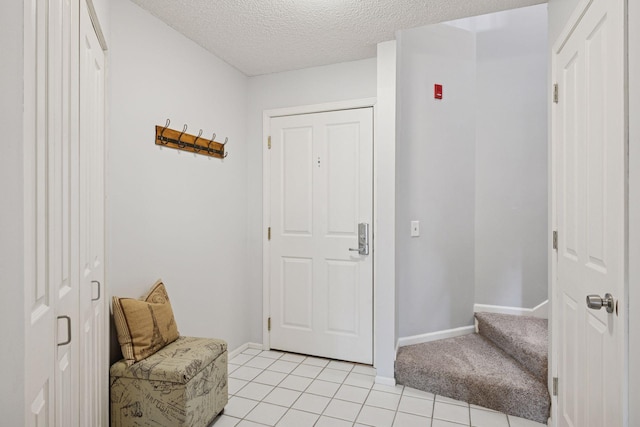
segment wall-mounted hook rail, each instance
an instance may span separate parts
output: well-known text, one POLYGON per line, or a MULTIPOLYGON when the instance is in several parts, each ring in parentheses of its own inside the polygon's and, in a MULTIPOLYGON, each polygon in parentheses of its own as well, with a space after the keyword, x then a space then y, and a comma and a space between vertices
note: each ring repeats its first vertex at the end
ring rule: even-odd
POLYGON ((225 138, 225 143, 215 142, 216 135, 215 132, 210 140, 201 137, 203 132, 201 128, 197 136, 186 133, 187 129, 187 125, 185 124, 182 131, 179 131, 169 128, 170 120, 167 119, 165 126, 156 126, 156 131, 155 144, 158 145, 222 159, 228 156, 228 152, 225 152, 225 146, 229 138, 225 138))

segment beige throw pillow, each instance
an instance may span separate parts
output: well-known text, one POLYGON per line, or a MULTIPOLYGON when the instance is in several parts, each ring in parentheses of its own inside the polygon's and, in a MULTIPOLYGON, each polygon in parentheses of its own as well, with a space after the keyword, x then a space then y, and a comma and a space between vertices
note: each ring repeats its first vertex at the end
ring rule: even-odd
POLYGON ((113 297, 112 307, 117 334, 123 356, 129 366, 136 362, 146 358, 177 339, 179 335, 167 292, 162 281, 158 280, 146 296, 139 300, 128 298, 113 297))

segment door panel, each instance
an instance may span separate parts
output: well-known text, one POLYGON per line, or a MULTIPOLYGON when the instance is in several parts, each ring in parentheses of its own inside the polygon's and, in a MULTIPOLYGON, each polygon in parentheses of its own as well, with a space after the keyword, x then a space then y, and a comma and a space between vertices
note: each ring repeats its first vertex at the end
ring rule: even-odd
POLYGON ((577 348, 578 334, 578 330, 577 326, 578 320, 578 304, 570 296, 565 294, 563 297, 563 317, 562 332, 560 341, 562 346, 562 359, 560 363, 562 367, 563 377, 563 381, 566 385, 560 389, 560 400, 564 401, 561 407, 561 417, 568 423, 565 425, 576 426, 573 420, 577 420, 578 402, 579 396, 576 392, 579 386, 579 381, 580 375, 578 371, 579 366, 571 361, 576 359, 575 349, 577 348))
POLYGON ((75 131, 77 103, 77 33, 73 26, 77 21, 77 4, 73 2, 33 0, 25 3, 25 231, 26 264, 25 273, 26 327, 26 367, 27 425, 78 425, 76 398, 78 394, 77 312, 78 308, 77 247, 75 243, 77 236, 77 139, 75 131))
POLYGON ((358 283, 359 276, 358 271, 358 264, 353 262, 334 260, 327 260, 326 264, 328 276, 327 285, 328 304, 327 311, 328 316, 327 325, 327 333, 349 334, 357 336, 358 332, 359 306, 358 308, 358 292, 359 288, 358 283))
POLYGON ((51 386, 47 380, 40 389, 29 407, 29 411, 26 424, 30 426, 42 427, 55 426, 51 421, 53 413, 51 409, 51 399, 48 390, 50 390, 51 386))
POLYGON ((104 149, 105 85, 104 54, 96 35, 85 2, 81 0, 80 15, 80 162, 80 235, 80 289, 81 349, 80 416, 81 425, 101 426, 106 425, 108 401, 106 339, 107 318, 105 305, 104 260, 104 149))
POLYGON ((361 123, 344 123, 346 124, 331 125, 326 128, 327 136, 326 152, 324 157, 328 159, 327 166, 328 170, 327 177, 327 192, 326 207, 328 217, 326 235, 352 235, 357 232, 357 223, 354 223, 353 218, 357 217, 359 196, 359 154, 358 150, 360 141, 359 128, 361 123))
POLYGON ((312 170, 312 154, 313 144, 311 127, 304 128, 284 129, 282 133, 282 159, 281 164, 283 165, 282 194, 283 203, 282 230, 284 234, 302 234, 312 236, 312 216, 313 206, 312 201, 313 193, 312 170))
POLYGON ((312 329, 313 303, 313 268, 311 259, 291 258, 282 258, 282 287, 281 292, 282 300, 280 304, 282 308, 282 327, 308 330, 312 329))
POLYGON ((371 255, 361 255, 348 249, 358 247, 358 222, 372 225, 373 187, 372 181, 373 125, 372 108, 271 118, 272 148, 270 152, 271 171, 270 216, 272 225, 270 247, 271 331, 270 342, 271 348, 372 364, 372 311, 373 295, 371 255))
POLYGON ((556 215, 559 242, 557 264, 557 297, 562 303, 554 313, 560 333, 558 365, 559 393, 559 426, 622 426, 625 356, 624 349, 625 317, 624 307, 625 229, 625 184, 624 61, 624 1, 593 0, 553 60, 560 90, 559 103, 553 110, 554 130, 554 162, 556 170, 556 215), (613 294, 620 309, 609 314, 605 309, 597 310, 588 309, 585 302, 586 295, 595 294, 604 297, 605 293, 613 294))
POLYGON ((78 244, 78 150, 77 120, 78 116, 78 19, 79 7, 77 2, 56 1, 50 3, 50 13, 59 26, 56 30, 56 45, 54 57, 50 63, 56 71, 50 74, 49 88, 56 93, 55 101, 51 106, 54 118, 50 127, 51 140, 53 145, 49 165, 49 216, 50 250, 49 255, 50 275, 57 297, 57 316, 67 316, 58 319, 57 343, 70 342, 56 347, 56 426, 78 426, 79 360, 79 310, 78 244))

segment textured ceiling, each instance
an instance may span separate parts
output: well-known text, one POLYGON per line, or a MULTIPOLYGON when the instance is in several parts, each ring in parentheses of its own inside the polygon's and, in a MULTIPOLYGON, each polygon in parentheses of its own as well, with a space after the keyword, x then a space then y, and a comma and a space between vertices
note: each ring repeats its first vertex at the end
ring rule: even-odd
POLYGON ((303 68, 374 57, 377 43, 395 38, 395 31, 424 25, 546 2, 546 0, 131 0, 175 29, 249 76, 303 68))

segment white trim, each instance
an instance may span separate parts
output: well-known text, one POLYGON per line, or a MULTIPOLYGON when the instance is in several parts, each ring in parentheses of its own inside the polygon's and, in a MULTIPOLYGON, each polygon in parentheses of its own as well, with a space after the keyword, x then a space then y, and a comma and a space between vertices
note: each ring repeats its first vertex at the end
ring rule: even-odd
POLYGON ((628 365, 628 399, 626 403, 628 415, 627 426, 640 426, 640 405, 636 404, 640 399, 640 365, 631 362, 640 360, 640 315, 638 311, 629 308, 639 306, 640 282, 640 184, 640 128, 640 4, 636 1, 628 1, 628 15, 627 19, 628 33, 628 67, 627 75, 629 88, 628 99, 628 113, 627 122, 629 127, 628 154, 629 169, 628 182, 628 257, 627 261, 628 277, 626 284, 628 295, 626 307, 628 325, 627 326, 629 344, 627 361, 628 365))
POLYGON ((398 341, 398 347, 402 347, 410 345, 425 343, 439 340, 461 336, 471 334, 475 332, 475 325, 467 326, 429 333, 399 338, 398 341))
POLYGON ((396 94, 398 82, 396 76, 397 60, 396 40, 379 43, 377 47, 377 103, 374 122, 374 239, 373 244, 374 260, 374 365, 379 376, 393 378, 398 319, 396 309, 395 240, 395 203, 396 185, 395 181, 396 169, 395 163, 396 143, 396 94))
POLYGON ((248 342, 241 345, 235 349, 231 351, 228 352, 228 360, 232 359, 243 352, 248 349, 254 349, 263 350, 263 345, 258 343, 254 343, 248 342))
MULTIPOLYGON (((262 240, 263 248, 263 274, 262 278, 263 290, 263 350, 270 350, 270 334, 267 327, 267 320, 270 316, 270 246, 267 237, 267 228, 271 225, 270 210, 270 200, 271 190, 270 181, 271 171, 270 152, 267 145, 270 132, 270 122, 272 118, 285 116, 364 108, 373 108, 374 124, 376 119, 376 97, 327 103, 267 110, 263 110, 263 219, 263 236, 262 240)), ((375 256, 375 239, 373 239, 373 253, 375 256)), ((373 182, 375 193, 375 167, 373 182)), ((375 325, 376 310, 373 306, 375 325)), ((372 357, 375 364, 375 351, 372 357)), ((376 137, 374 133, 374 150, 376 137)), ((374 218, 377 216, 374 207, 374 218)), ((374 301, 376 299, 374 286, 374 301)), ((375 283, 375 269, 373 279, 375 283)), ((374 341, 375 339, 375 326, 374 328, 374 341)))
MULTIPOLYGON (((557 251, 553 249, 553 231, 557 229, 556 184, 556 147, 553 142, 557 131, 557 124, 553 118, 556 113, 557 104, 552 101, 551 96, 552 90, 549 90, 548 101, 548 139, 547 143, 548 169, 548 229, 547 233, 548 241, 547 245, 548 273, 548 298, 551 303, 550 307, 548 329, 549 337, 548 360, 549 364, 548 369, 547 387, 551 402, 548 426, 556 427, 559 418, 558 405, 558 396, 553 394, 553 378, 558 376, 558 355, 556 350, 561 345, 558 339, 557 310, 557 304, 552 303, 557 300, 557 251)), ((570 31, 574 30, 575 24, 570 25, 571 22, 578 22, 575 11, 567 21, 557 40, 552 42, 549 60, 550 89, 558 80, 556 65, 557 61, 556 54, 564 43, 570 31)), ((579 4, 584 10, 588 4, 584 1, 579 4)))
POLYGON ((376 103, 376 98, 363 98, 359 99, 308 105, 282 108, 265 110, 263 114, 263 118, 266 117, 270 118, 287 116, 305 114, 317 113, 364 108, 374 107, 376 103))
POLYGON ((96 11, 92 0, 86 0, 87 9, 91 20, 91 22, 97 37, 101 47, 103 51, 107 51, 108 49, 107 43, 96 11))
POLYGON ((395 378, 390 377, 376 376, 374 380, 376 384, 384 385, 393 387, 397 384, 395 378))
POLYGON ((532 316, 540 318, 548 318, 548 306, 549 300, 546 300, 533 308, 512 307, 506 306, 487 305, 481 304, 474 304, 474 312, 482 312, 506 314, 521 316, 532 316))

